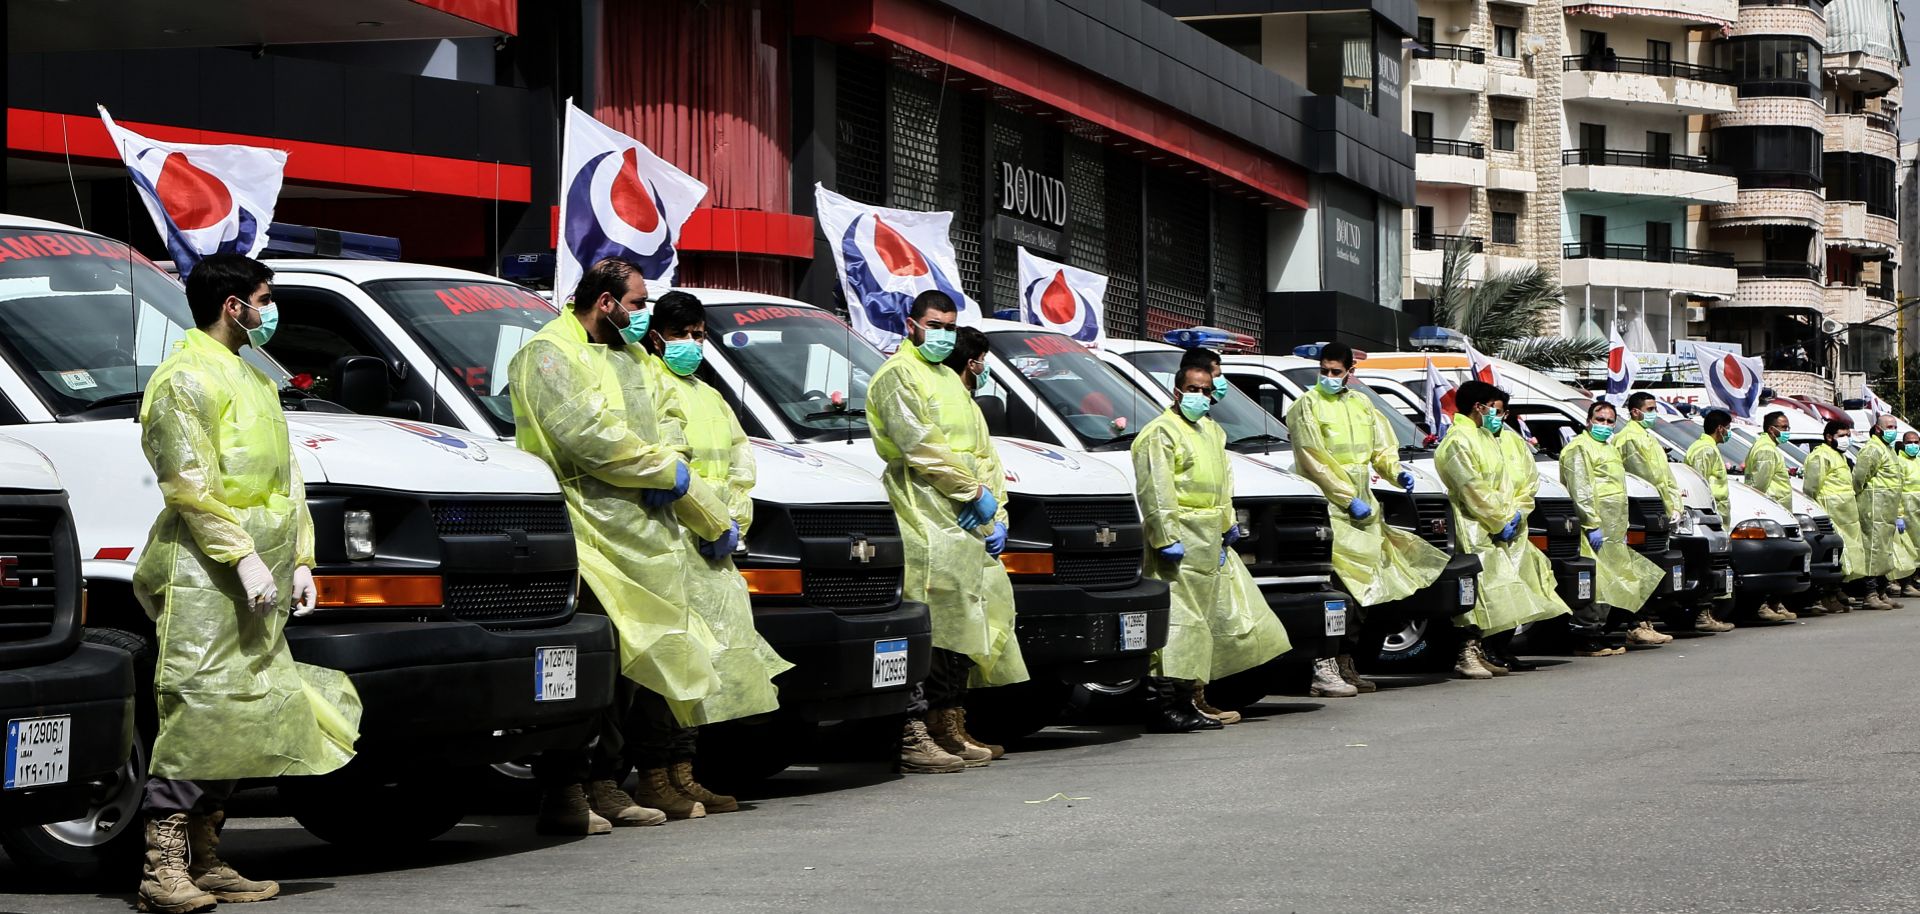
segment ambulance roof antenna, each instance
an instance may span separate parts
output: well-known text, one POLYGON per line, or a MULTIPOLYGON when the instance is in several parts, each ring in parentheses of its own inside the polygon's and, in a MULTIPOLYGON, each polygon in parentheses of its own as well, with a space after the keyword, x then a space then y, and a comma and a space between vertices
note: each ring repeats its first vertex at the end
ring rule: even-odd
MULTIPOLYGON (((68 140, 66 118, 61 118, 63 150, 65 157, 66 169, 76 211, 76 218, 82 230, 86 228, 85 218, 78 194, 76 181, 71 160, 70 146, 68 140)), ((124 148, 122 152, 124 162, 124 148)))

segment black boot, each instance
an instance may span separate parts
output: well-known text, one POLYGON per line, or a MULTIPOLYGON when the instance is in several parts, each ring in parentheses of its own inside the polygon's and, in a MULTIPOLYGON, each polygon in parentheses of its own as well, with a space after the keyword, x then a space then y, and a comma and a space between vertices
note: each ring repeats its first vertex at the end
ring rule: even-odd
POLYGON ((1528 672, 1537 670, 1537 666, 1519 658, 1512 651, 1513 632, 1510 630, 1482 639, 1482 649, 1500 665, 1512 672, 1528 672))
POLYGON ((1186 733, 1201 730, 1221 730, 1224 724, 1200 713, 1193 704, 1188 684, 1183 681, 1161 677, 1149 677, 1146 682, 1151 698, 1148 709, 1147 728, 1150 733, 1186 733))

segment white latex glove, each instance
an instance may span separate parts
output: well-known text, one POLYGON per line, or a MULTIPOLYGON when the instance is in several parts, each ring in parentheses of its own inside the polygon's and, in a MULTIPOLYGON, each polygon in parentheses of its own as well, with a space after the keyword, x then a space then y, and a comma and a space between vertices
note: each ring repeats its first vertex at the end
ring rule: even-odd
POLYGON ((278 595, 272 572, 258 554, 254 553, 242 558, 235 566, 248 601, 249 608, 257 614, 263 614, 278 605, 278 595))
POLYGON ((292 614, 297 617, 309 615, 314 610, 317 599, 317 592, 314 585, 312 571, 308 566, 296 566, 292 576, 292 597, 293 601, 292 614))

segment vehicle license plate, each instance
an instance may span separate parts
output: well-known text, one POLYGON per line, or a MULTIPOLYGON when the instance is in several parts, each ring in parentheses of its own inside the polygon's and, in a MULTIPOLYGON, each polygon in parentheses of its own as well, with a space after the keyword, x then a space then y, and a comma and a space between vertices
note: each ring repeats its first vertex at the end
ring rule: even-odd
POLYGON ((1330 636, 1343 636, 1347 630, 1347 605, 1345 601, 1327 601, 1324 605, 1326 610, 1325 635, 1330 636))
POLYGON ((1119 613, 1121 637, 1121 649, 1125 651, 1144 650, 1147 646, 1147 613, 1143 612, 1119 613))
POLYGON ((1578 572, 1577 599, 1585 600, 1593 598, 1593 581, 1591 572, 1578 572))
POLYGON ((1684 565, 1672 566, 1671 573, 1671 589, 1675 591, 1681 591, 1685 589, 1685 569, 1684 565))
POLYGON ((577 672, 578 662, 578 648, 570 646, 537 648, 535 658, 536 702, 544 702, 574 700, 578 694, 577 672))
POLYGON ((69 775, 71 732, 71 716, 61 716, 10 720, 7 724, 4 768, 5 776, 4 789, 11 790, 66 783, 69 775))
POLYGON ((1477 577, 1469 576, 1459 580, 1459 605, 1463 607, 1472 606, 1477 602, 1477 577))
POLYGON ((875 641, 872 680, 873 689, 905 685, 908 680, 908 640, 903 639, 875 641))

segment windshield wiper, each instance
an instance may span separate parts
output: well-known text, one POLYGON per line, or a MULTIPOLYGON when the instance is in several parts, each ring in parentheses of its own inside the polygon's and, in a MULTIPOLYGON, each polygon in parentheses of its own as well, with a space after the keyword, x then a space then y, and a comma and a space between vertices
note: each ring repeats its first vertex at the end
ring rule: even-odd
POLYGON ((1257 450, 1269 452, 1277 445, 1282 446, 1291 446, 1291 440, 1265 432, 1246 436, 1236 439, 1230 443, 1229 447, 1238 452, 1257 450))
POLYGON ((93 401, 80 408, 78 412, 84 413, 111 406, 129 403, 139 403, 144 397, 144 390, 136 390, 111 395, 93 401))
POLYGON ((866 410, 857 408, 846 408, 817 412, 805 416, 802 421, 810 422, 844 416, 865 418, 866 410))

